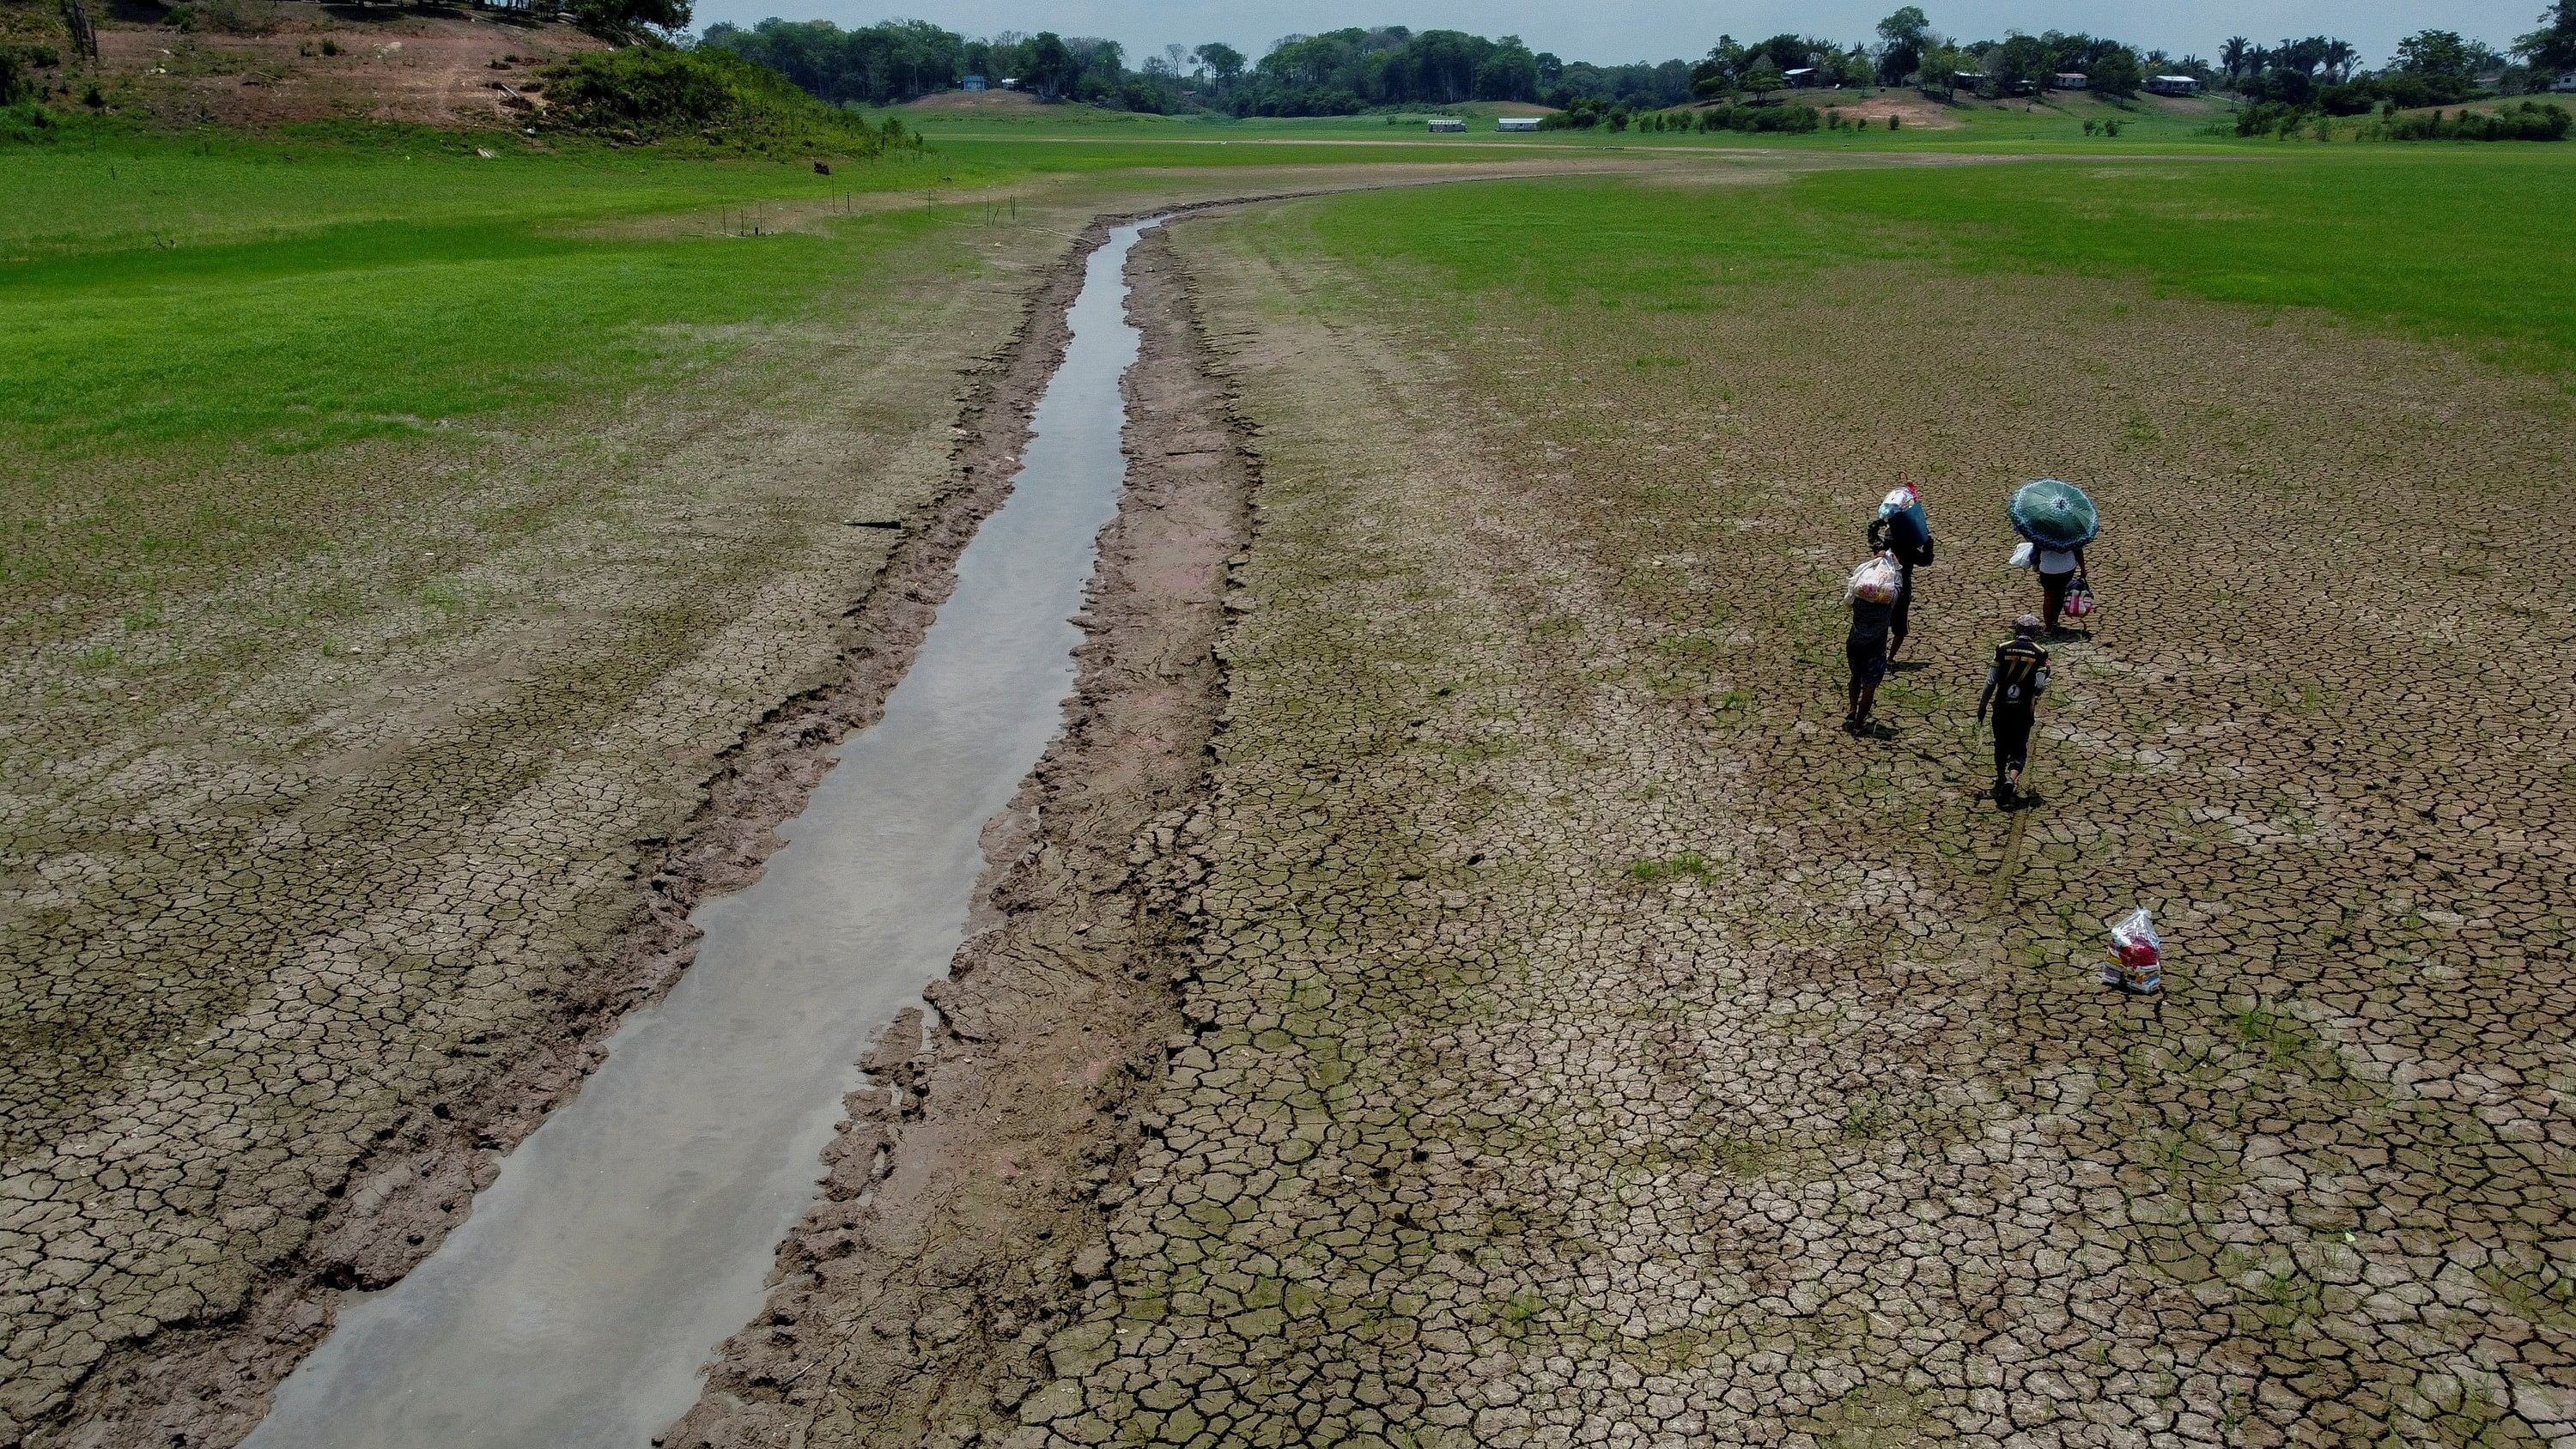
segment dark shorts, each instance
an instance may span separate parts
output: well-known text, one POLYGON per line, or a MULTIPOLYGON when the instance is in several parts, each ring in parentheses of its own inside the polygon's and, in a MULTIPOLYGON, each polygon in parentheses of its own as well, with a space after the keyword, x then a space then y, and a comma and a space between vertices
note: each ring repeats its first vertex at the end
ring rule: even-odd
POLYGON ((1900 569, 1900 589, 1891 615, 1890 630, 1892 637, 1901 640, 1910 633, 1910 613, 1913 591, 1913 571, 1911 565, 1900 569))
POLYGON ((1881 634, 1851 636, 1847 639, 1846 656, 1854 683, 1863 686, 1873 686, 1881 682, 1888 668, 1886 636, 1881 634))
POLYGON ((2029 743, 2035 720, 2034 715, 1998 711, 1993 717, 1993 745, 1996 770, 1999 777, 2022 768, 2026 765, 2029 743))
POLYGON ((2076 576, 2074 570, 2061 574, 2040 573, 2039 577, 2043 592, 2045 614, 2052 622, 2062 611, 2069 587, 2076 576))

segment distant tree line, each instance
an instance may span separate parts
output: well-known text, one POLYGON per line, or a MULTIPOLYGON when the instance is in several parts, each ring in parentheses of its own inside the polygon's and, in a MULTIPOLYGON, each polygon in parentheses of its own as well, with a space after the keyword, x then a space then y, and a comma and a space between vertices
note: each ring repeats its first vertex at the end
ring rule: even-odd
MULTIPOLYGON (((1903 5, 1858 43, 1787 32, 1745 44, 1725 35, 1701 59, 1600 66, 1533 51, 1516 35, 1492 39, 1456 30, 1385 26, 1286 36, 1256 60, 1222 42, 1168 46, 1133 65, 1119 44, 1105 39, 1010 32, 975 40, 922 21, 893 21, 847 30, 825 20, 712 25, 700 41, 773 67, 825 102, 884 106, 955 88, 973 75, 1038 96, 1145 112, 1213 111, 1243 116, 1311 116, 1481 101, 1537 103, 1592 115, 1641 114, 1699 102, 1768 104, 1792 89, 1913 85, 1946 98, 1965 87, 1990 95, 2035 94, 2079 75, 2085 88, 2117 98, 2131 96, 2156 75, 2183 75, 2285 113, 2351 115, 2370 110, 2448 105, 2490 91, 2507 95, 2544 88, 2576 66, 2576 0, 2555 0, 2535 31, 2504 52, 2449 30, 2426 29, 2408 37, 2385 66, 2371 71, 2350 43, 2323 35, 2262 46, 2240 36, 2225 41, 2213 62, 2088 34, 2056 31, 1965 41, 1938 32, 1921 5, 1903 5)), ((686 7, 682 0, 586 0, 595 5, 686 7)))
POLYGON ((827 20, 793 21, 770 18, 747 30, 725 22, 708 27, 699 43, 731 51, 780 71, 817 98, 836 104, 889 105, 956 88, 970 75, 1011 79, 1043 100, 1073 100, 1139 111, 1173 110, 1173 97, 1151 84, 1150 77, 1129 72, 1121 46, 1105 39, 1008 32, 975 41, 923 21, 891 21, 846 31, 827 20))

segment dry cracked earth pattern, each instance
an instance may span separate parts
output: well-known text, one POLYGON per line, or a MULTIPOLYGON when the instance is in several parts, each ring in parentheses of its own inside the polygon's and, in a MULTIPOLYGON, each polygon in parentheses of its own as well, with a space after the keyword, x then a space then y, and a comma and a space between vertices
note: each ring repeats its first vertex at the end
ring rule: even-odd
POLYGON ((1708 311, 1608 313, 1354 277, 1288 210, 1178 229, 1263 469, 1210 797, 1186 830, 1198 955, 1182 1007, 1196 1039, 1171 1057, 1131 1180, 1109 1189, 1111 1259, 1005 1444, 2562 1445, 2576 1436, 2569 950, 2570 606, 2551 578, 2576 428, 2544 388, 2417 345, 2073 280, 1951 276, 1871 262, 1708 311), (2108 607, 2091 638, 2063 641, 2027 813, 1996 812, 1965 723, 1986 656, 2029 585, 2004 569, 2003 489, 2044 472, 2084 480, 2110 519, 2095 568, 2108 607), (1881 697, 1882 738, 1840 735, 1839 583, 1881 490, 1923 476, 1946 555, 1924 578, 1914 662, 1881 697), (2133 1000, 2099 985, 2105 924, 2135 901, 2156 908, 2170 952, 2164 997, 2133 1000), (1978 316, 1976 348, 1889 348, 1978 316))
MULTIPOLYGON (((1076 238, 1100 216, 1233 195, 1487 174, 1490 164, 1394 168, 1283 166, 1243 175, 1058 180, 1024 189, 1013 226, 950 224, 879 252, 863 277, 791 314, 729 328, 660 330, 666 370, 653 387, 547 414, 302 453, 169 451, 66 465, 61 497, 138 499, 121 528, 183 533, 192 513, 238 514, 281 545, 153 560, 148 590, 119 575, 134 560, 80 550, 120 535, 94 518, 43 518, 20 545, 55 551, 0 603, 0 1295, 0 1444, 231 1442, 256 1422, 273 1382, 327 1330, 338 1290, 384 1286, 436 1247, 511 1146, 577 1085, 620 1015, 663 990, 693 950, 687 907, 749 879, 840 734, 868 718, 945 586, 945 564, 998 493, 1059 343, 1076 238)), ((54 460, 0 457, 0 483, 54 460)))
MULTIPOLYGON (((876 281, 738 341, 727 359, 626 404, 462 442, 217 461, 244 488, 368 500, 330 520, 333 548, 173 589, 167 619, 107 675, 79 667, 82 633, 0 659, 9 709, 0 734, 0 1198, 0 1441, 230 1441, 254 1423, 269 1384, 328 1324, 313 1289, 385 1284, 437 1244, 513 1142, 577 1081, 620 1012, 658 993, 686 958, 688 901, 765 850, 764 794, 796 799, 793 737, 745 755, 780 704, 868 669, 890 641, 860 606, 914 533, 973 478, 954 425, 1070 239, 1033 225, 966 263, 937 240, 885 256, 876 281), (674 854, 706 809, 710 779, 736 796, 738 839, 674 854)), ((832 721, 789 711, 773 723, 830 736, 832 721)), ((1018 385, 1033 392, 1050 363, 1042 346, 1018 385)))
MULTIPOLYGON (((1181 223, 1143 260, 1141 303, 1186 281, 1202 331, 1130 387, 1198 411, 1132 437, 1179 488, 1225 430, 1176 364, 1206 353, 1251 452, 1252 527, 1214 626, 1203 575, 1234 504, 1166 492, 1120 525, 1075 731, 1023 799, 1074 807, 995 847, 1004 920, 965 953, 929 1049, 882 1049, 763 1319, 734 1342, 674 1444, 2548 1445, 2576 1442, 2576 1128, 2568 1120, 2572 614, 2554 579, 2576 423, 2549 389, 2423 345, 2084 282, 1853 262, 1707 309, 1650 312, 1477 294, 1331 254, 1306 202, 1181 223), (1998 813, 1966 722, 1985 657, 2029 587, 2004 569, 2003 490, 2041 473, 2081 480, 2105 506, 2094 634, 2061 642, 2026 812, 1998 813), (1875 499, 1899 476, 1922 478, 1943 544, 1874 739, 1841 735, 1839 588, 1875 499), (2143 901, 2166 933, 2166 995, 2132 1000, 2098 984, 2106 922, 2143 901), (1164 613, 1134 610, 1146 553, 1174 537, 1164 613), (1975 346, 1903 348, 1963 315, 1980 319, 1975 346), (1120 753, 1123 728, 1178 752, 1120 753)), ((684 830, 710 773, 792 682, 846 667, 851 583, 887 563, 891 530, 949 483, 960 383, 917 396, 882 379, 963 369, 1002 346, 1016 314, 962 290, 885 288, 892 353, 806 334, 704 411, 612 431, 612 495, 575 507, 543 486, 599 462, 505 439, 533 525, 510 552, 457 547, 404 576, 422 601, 325 678, 279 668, 222 697, 120 702, 89 680, 8 731, 1 908, 0 1442, 68 1442, 168 1357, 245 1365, 223 1436, 325 1319, 302 1284, 383 1281, 443 1232, 496 1152, 578 1076, 594 1023, 649 995, 678 959, 605 961, 637 913, 636 844, 684 830), (808 384, 872 400, 780 453, 769 420, 808 384)), ((997 261, 1026 271, 1062 252, 1036 232, 997 261)), ((286 584, 236 582, 245 618, 286 584)))

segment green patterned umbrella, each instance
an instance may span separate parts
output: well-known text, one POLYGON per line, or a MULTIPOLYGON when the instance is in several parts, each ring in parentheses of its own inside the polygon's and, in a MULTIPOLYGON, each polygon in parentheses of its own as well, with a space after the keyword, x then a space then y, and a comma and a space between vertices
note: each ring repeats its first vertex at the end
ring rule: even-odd
POLYGON ((2070 550, 2090 544, 2098 530, 2097 512, 2091 500, 2079 489, 2060 480, 2044 479, 2025 483, 2010 499, 2007 511, 2015 532, 2040 547, 2070 550))

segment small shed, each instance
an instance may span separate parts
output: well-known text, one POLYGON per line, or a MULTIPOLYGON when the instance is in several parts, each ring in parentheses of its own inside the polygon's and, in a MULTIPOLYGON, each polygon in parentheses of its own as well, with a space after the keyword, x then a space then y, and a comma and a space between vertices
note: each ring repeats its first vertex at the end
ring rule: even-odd
POLYGON ((2006 94, 2014 96, 2030 96, 2038 94, 2041 88, 2037 82, 2024 79, 2017 79, 2007 83, 2004 89, 2006 94))
POLYGON ((2089 76, 2082 72, 2060 72, 2051 77, 2050 85, 2052 89, 2073 91, 2089 89, 2089 76))
POLYGON ((962 78, 961 87, 966 92, 983 92, 989 89, 988 77, 978 74, 971 74, 962 78))
POLYGON ((2557 93, 2576 93, 2576 70, 2560 72, 2550 86, 2551 91, 2557 93))
POLYGON ((1504 116, 1497 119, 1496 130, 1500 132, 1538 132, 1541 128, 1541 118, 1533 116, 1504 116))
POLYGON ((2202 83, 2195 77, 2176 75, 2158 75, 2147 79, 2144 86, 2150 93, 2169 96, 2189 96, 2198 94, 2202 83))
POLYGON ((1819 71, 1813 67, 1801 67, 1783 72, 1785 84, 1792 88, 1809 88, 1819 84, 1819 71))
POLYGON ((1466 121, 1460 117, 1437 116, 1428 120, 1428 131, 1437 134, 1464 134, 1468 129, 1466 121))
POLYGON ((1982 71, 1954 71, 1951 81, 1953 88, 1982 92, 1987 85, 1988 77, 1982 71))

